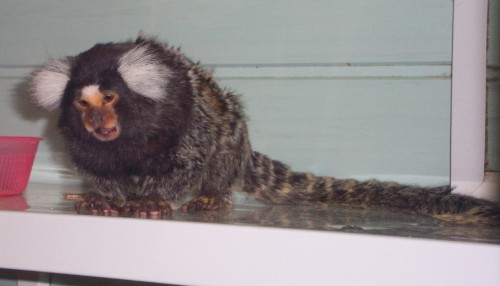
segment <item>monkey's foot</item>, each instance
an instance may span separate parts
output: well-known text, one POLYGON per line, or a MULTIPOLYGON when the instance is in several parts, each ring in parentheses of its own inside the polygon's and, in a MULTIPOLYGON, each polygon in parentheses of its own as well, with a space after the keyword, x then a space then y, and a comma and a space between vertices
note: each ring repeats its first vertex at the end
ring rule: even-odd
POLYGON ((138 217, 142 217, 159 218, 164 215, 168 215, 172 213, 172 208, 169 202, 161 196, 157 194, 151 194, 153 195, 148 195, 142 198, 137 201, 128 203, 124 208, 125 211, 130 211, 134 216, 138 217))
POLYGON ((196 198, 191 200, 183 205, 181 209, 185 212, 190 211, 212 210, 216 210, 228 204, 219 199, 214 197, 202 196, 200 196, 196 198))
POLYGON ((82 210, 80 209, 85 208, 95 215, 106 215, 104 216, 110 215, 114 216, 119 214, 119 211, 107 200, 101 195, 96 193, 91 192, 83 195, 81 199, 75 203, 74 207, 78 214, 82 210))

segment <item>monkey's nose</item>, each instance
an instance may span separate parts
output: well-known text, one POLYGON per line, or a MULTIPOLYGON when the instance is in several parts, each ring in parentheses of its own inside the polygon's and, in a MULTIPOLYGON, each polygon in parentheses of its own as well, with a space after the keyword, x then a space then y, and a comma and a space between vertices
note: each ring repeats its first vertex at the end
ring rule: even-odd
POLYGON ((90 115, 89 122, 90 124, 94 130, 102 129, 101 128, 102 122, 103 122, 101 114, 98 112, 94 112, 90 115))

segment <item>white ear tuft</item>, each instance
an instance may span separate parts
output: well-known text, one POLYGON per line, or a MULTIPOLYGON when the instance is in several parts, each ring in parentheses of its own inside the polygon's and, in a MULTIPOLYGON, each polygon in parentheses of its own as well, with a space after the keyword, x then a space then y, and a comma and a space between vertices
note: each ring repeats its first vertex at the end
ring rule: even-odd
POLYGON ((161 62, 161 58, 152 51, 150 46, 146 44, 144 45, 140 45, 127 52, 120 57, 118 71, 119 72, 129 88, 135 92, 156 101, 160 101, 164 99, 165 95, 165 90, 171 74, 171 70, 161 62))
POLYGON ((30 81, 30 87, 31 97, 36 104, 50 111, 56 109, 60 104, 64 91, 69 80, 71 66, 67 60, 54 60, 39 70, 34 72, 31 76, 30 81))

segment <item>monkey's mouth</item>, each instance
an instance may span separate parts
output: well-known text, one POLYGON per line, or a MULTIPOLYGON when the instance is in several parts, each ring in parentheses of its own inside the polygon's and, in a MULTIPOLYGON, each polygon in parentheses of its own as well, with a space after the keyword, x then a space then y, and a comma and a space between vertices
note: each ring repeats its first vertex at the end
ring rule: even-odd
POLYGON ((106 142, 107 141, 111 141, 117 138, 120 134, 121 129, 119 125, 114 125, 116 126, 108 127, 98 127, 93 130, 89 131, 96 139, 106 142))

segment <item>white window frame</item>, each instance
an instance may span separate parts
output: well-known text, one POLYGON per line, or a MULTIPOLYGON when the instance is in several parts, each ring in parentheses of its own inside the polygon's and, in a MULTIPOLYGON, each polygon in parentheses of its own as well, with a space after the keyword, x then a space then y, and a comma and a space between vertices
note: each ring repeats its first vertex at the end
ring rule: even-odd
POLYGON ((484 180, 485 176, 486 122, 486 72, 488 0, 454 0, 452 72, 451 137, 451 185, 457 188, 457 192, 471 194, 477 192, 484 180))

